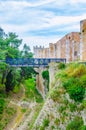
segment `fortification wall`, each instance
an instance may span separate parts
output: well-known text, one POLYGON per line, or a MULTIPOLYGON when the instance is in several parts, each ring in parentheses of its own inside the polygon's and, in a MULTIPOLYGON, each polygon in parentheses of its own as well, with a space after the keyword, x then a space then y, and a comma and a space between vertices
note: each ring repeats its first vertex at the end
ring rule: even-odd
POLYGON ((38 58, 66 58, 68 62, 70 61, 74 61, 79 59, 79 55, 77 54, 79 54, 80 40, 80 36, 78 32, 73 32, 69 34, 68 34, 61 39, 55 43, 51 43, 49 44, 49 48, 39 47, 35 47, 34 52, 35 56, 33 57, 38 58))
POLYGON ((80 22, 80 30, 81 34, 80 43, 80 57, 81 61, 86 61, 86 20, 84 20, 80 22))
POLYGON ((80 60, 82 61, 86 61, 86 20, 84 20, 80 22, 80 32, 72 32, 66 35, 61 39, 55 43, 51 43, 49 44, 49 48, 45 48, 40 46, 41 47, 34 47, 34 58, 66 58, 67 62, 80 60))

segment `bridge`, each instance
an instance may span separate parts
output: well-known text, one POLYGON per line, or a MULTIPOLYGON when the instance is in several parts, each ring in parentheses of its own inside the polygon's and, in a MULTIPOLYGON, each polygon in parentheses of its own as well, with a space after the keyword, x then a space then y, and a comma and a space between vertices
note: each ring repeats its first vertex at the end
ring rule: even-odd
POLYGON ((49 66, 47 65, 51 62, 58 62, 56 63, 62 62, 66 63, 66 59, 64 58, 62 59, 58 58, 60 59, 56 58, 17 58, 13 59, 11 58, 7 58, 6 61, 6 63, 10 65, 10 66, 17 67, 22 67, 26 66, 24 67, 28 66, 32 67, 36 67, 45 66, 43 67, 49 66))

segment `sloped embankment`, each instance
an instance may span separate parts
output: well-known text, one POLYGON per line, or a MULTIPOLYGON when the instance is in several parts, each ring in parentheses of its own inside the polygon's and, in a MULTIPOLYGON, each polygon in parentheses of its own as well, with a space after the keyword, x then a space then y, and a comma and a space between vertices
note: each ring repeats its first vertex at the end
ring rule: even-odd
POLYGON ((43 108, 42 109, 34 125, 33 130, 70 130, 86 130, 86 66, 81 64, 72 64, 65 66, 61 64, 57 66, 59 67, 58 71, 56 75, 50 91, 49 92, 48 98, 47 98, 43 108))

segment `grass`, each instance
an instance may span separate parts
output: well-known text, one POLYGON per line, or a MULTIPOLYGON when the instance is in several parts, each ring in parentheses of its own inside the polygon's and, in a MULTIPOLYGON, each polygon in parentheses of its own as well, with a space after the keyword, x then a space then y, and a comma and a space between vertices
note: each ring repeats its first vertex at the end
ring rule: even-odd
POLYGON ((76 117, 71 121, 69 123, 66 128, 66 130, 86 130, 81 128, 86 128, 84 125, 82 117, 78 116, 74 116, 76 117))
POLYGON ((56 78, 57 80, 60 79, 62 83, 64 88, 66 89, 67 93, 69 93, 70 98, 76 101, 76 102, 80 102, 84 99, 85 95, 86 85, 86 66, 82 64, 75 64, 77 63, 73 64, 75 63, 67 65, 67 67, 63 70, 61 70, 57 73, 56 78))
POLYGON ((26 98, 28 98, 31 102, 31 100, 34 101, 39 102, 39 103, 43 101, 42 97, 38 92, 36 88, 36 85, 34 79, 29 78, 31 79, 25 80, 25 84, 24 82, 26 91, 25 94, 26 98))
POLYGON ((1 115, 0 113, 0 130, 3 130, 11 120, 16 112, 16 109, 12 106, 10 107, 6 107, 5 106, 4 111, 1 115))
POLYGON ((35 107, 35 110, 33 111, 34 113, 34 115, 31 121, 32 122, 27 125, 29 125, 29 129, 32 130, 34 126, 34 124, 38 116, 41 109, 42 109, 43 103, 39 103, 41 104, 37 104, 35 107))
POLYGON ((45 130, 46 127, 48 127, 50 122, 48 118, 45 118, 43 121, 42 125, 40 126, 40 130, 45 130))

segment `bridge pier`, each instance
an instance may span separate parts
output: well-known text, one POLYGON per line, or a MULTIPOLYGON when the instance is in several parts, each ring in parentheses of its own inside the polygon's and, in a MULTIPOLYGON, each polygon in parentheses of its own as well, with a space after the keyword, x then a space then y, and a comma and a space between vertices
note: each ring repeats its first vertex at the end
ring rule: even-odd
POLYGON ((35 68, 35 71, 39 73, 36 75, 36 88, 43 98, 44 100, 46 97, 47 90, 45 85, 44 84, 45 81, 44 80, 42 77, 42 72, 47 69, 43 67, 38 67, 40 68, 35 68))

